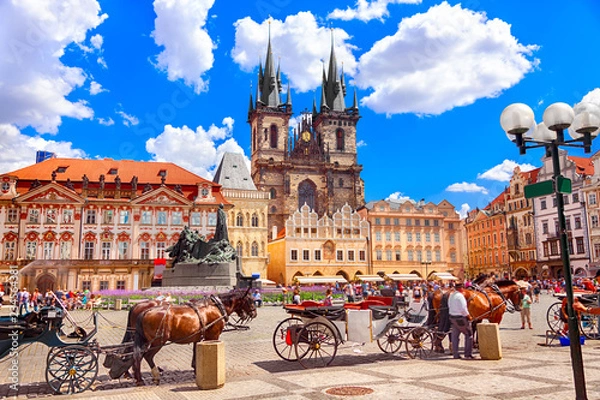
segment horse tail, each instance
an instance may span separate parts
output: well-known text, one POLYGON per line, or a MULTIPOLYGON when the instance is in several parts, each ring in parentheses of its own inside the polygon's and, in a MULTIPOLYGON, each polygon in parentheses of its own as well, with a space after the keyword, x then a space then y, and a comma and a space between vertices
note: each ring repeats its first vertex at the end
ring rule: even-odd
POLYGON ((136 327, 133 340, 134 344, 134 351, 139 351, 142 353, 144 352, 144 348, 147 342, 147 340, 144 334, 143 325, 143 321, 146 314, 149 310, 144 310, 137 318, 136 323, 136 327))
POLYGON ((125 343, 132 341, 133 332, 134 332, 133 328, 131 326, 131 321, 133 317, 133 312, 135 308, 137 305, 135 306, 130 308, 128 312, 128 316, 127 319, 125 332, 121 342, 122 344, 125 343))

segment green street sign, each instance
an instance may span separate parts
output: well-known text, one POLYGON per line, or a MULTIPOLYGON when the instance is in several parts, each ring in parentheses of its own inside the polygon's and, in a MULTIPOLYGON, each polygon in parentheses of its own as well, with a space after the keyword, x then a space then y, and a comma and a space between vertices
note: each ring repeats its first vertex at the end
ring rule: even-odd
POLYGON ((528 185, 524 187, 525 197, 529 199, 532 198, 548 195, 554 193, 553 180, 544 181, 528 185))
POLYGON ((565 194, 570 194, 572 191, 572 185, 571 180, 562 176, 558 176, 558 192, 565 194))
MULTIPOLYGON (((530 198, 545 196, 554 193, 554 189, 553 180, 548 180, 528 185, 524 187, 525 197, 529 199, 530 198)), ((572 187, 571 180, 560 175, 559 175, 557 180, 559 193, 568 194, 572 193, 572 187)))

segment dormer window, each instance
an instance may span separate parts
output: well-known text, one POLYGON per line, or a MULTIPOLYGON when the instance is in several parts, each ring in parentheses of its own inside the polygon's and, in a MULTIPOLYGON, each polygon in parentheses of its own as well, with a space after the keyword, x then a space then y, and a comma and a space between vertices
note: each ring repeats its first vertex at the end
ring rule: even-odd
POLYGON ((201 190, 201 194, 203 197, 207 197, 209 193, 209 192, 208 188, 202 188, 201 190))
POLYGON ((110 170, 109 168, 108 175, 117 175, 118 173, 118 169, 116 168, 111 168, 110 170))
POLYGON ((64 166, 60 166, 56 169, 56 173, 65 173, 68 167, 64 166))
POLYGON ((158 172, 158 176, 160 176, 164 178, 166 178, 167 174, 167 170, 163 169, 158 172))

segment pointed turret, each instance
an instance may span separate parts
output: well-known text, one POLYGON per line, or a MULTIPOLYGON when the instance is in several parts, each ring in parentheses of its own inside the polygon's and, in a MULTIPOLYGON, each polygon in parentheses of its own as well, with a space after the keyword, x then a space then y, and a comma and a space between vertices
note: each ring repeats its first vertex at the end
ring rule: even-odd
POLYGON ((250 121, 250 115, 253 113, 254 109, 253 97, 251 91, 250 92, 249 99, 248 116, 248 121, 250 121))
POLYGON ((357 95, 356 88, 354 88, 354 92, 353 101, 352 110, 358 112, 358 106, 357 95))
POLYGON ((261 94, 260 99, 263 104, 268 107, 278 107, 280 104, 280 99, 279 95, 280 89, 279 80, 277 75, 278 73, 275 69, 273 59, 271 44, 270 29, 269 25, 269 35, 267 53, 265 61, 264 72, 261 71, 262 77, 262 81, 260 84, 261 94))
POLYGON ((317 111, 317 106, 316 99, 317 98, 313 97, 312 115, 312 121, 316 121, 317 116, 318 112, 317 111))
POLYGON ((288 108, 288 111, 291 111, 292 103, 292 99, 291 90, 289 82, 288 81, 287 90, 287 96, 286 103, 285 103, 288 108))
POLYGON ((325 75, 325 69, 323 72, 323 81, 322 90, 324 94, 325 103, 322 102, 322 110, 324 103, 330 109, 334 111, 345 111, 345 102, 344 98, 345 94, 345 81, 343 75, 343 67, 342 72, 338 77, 337 68, 337 61, 335 53, 333 34, 333 29, 332 31, 332 39, 329 63, 327 75, 325 75))

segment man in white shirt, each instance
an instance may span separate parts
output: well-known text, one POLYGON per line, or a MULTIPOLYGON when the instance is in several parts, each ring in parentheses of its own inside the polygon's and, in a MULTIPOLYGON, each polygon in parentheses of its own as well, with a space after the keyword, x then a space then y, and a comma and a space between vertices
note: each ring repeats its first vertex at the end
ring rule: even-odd
POLYGON ((460 338, 461 332, 465 337, 464 355, 465 359, 473 359, 472 351, 473 345, 473 335, 467 303, 464 293, 464 287, 462 283, 457 283, 454 290, 450 295, 448 301, 448 306, 451 325, 451 334, 452 350, 454 358, 457 359, 461 358, 458 351, 460 338))

